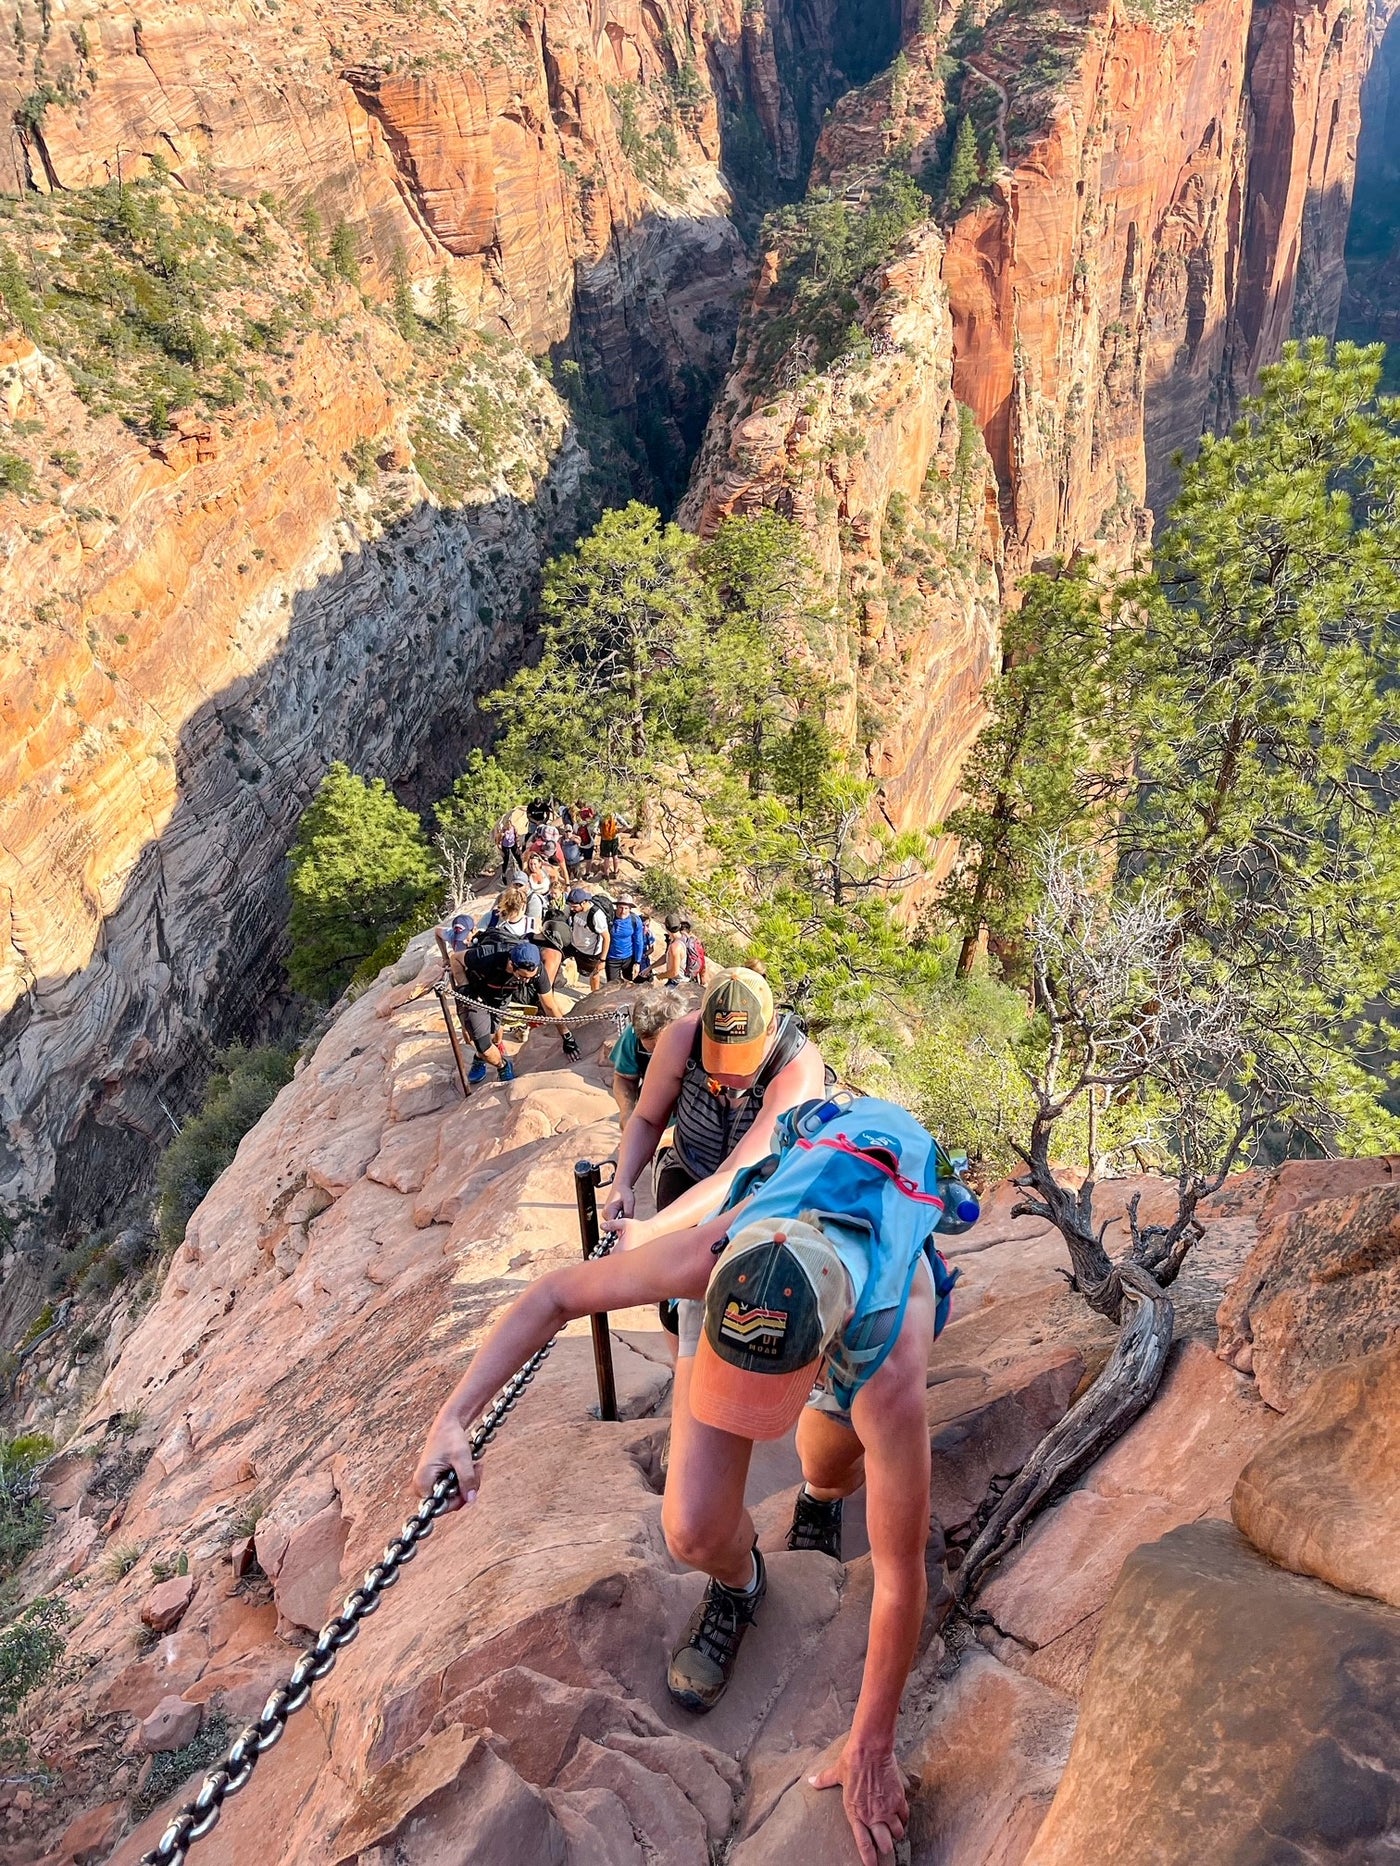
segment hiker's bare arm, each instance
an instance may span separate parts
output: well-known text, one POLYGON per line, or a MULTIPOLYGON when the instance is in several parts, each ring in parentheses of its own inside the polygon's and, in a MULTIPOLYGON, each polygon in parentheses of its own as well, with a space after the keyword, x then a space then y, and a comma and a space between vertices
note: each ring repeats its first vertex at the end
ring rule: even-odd
POLYGON ((875 1578, 869 1637, 861 1691, 848 1738, 838 1762, 812 1779, 817 1787, 842 1786, 844 1806, 864 1866, 887 1859, 908 1821, 908 1802, 893 1748, 899 1701, 915 1654, 927 1599, 925 1556, 929 1516, 930 1448, 924 1396, 928 1353, 933 1337, 933 1297, 926 1277, 919 1271, 895 1348, 880 1369, 856 1395, 851 1417, 865 1450, 866 1515, 875 1578))
POLYGON ((680 1226, 695 1223, 723 1202, 738 1172, 769 1154, 774 1127, 781 1113, 822 1093, 825 1081, 823 1060, 811 1042, 776 1076, 765 1093, 761 1114, 715 1173, 691 1187, 651 1221, 633 1220, 627 1235, 627 1248, 680 1226))
MULTIPOLYGON (((631 1217, 635 1206, 635 1182, 653 1156, 674 1111, 694 1035, 696 1017, 692 1014, 667 1025, 657 1040, 636 1107, 623 1135, 614 1185, 604 1208, 604 1218, 631 1217)), ((668 1223, 666 1230, 679 1228, 668 1223)))
POLYGON ((570 1320, 602 1311, 653 1303, 672 1295, 703 1296, 713 1263, 710 1247, 725 1234, 728 1216, 704 1226, 668 1234, 642 1250, 567 1265, 535 1281, 513 1302, 488 1333, 430 1429, 413 1476, 413 1487, 420 1496, 429 1496, 437 1479, 450 1469, 457 1473, 459 1492, 451 1507, 473 1500, 478 1483, 470 1446, 470 1426, 510 1377, 570 1320))

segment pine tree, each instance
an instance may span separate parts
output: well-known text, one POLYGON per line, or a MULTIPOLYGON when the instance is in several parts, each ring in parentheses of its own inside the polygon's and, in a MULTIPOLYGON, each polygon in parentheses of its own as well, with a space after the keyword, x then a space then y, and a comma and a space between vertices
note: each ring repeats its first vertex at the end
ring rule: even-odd
POLYGON ((959 858, 941 892, 941 907, 962 936, 958 973, 970 975, 983 931, 1008 968, 1036 900, 1036 854, 1044 839, 1077 824, 1088 834, 1091 819, 1114 794, 1112 770, 1125 754, 1114 734, 1120 711, 1109 692, 1116 616, 1112 596, 1093 581, 1091 560, 1083 559, 1056 576, 1034 575, 1022 584, 1022 608, 1007 613, 1003 624, 1002 673, 986 692, 991 714, 960 777, 965 800, 940 827, 958 840, 959 858))
POLYGON ((392 277, 393 285, 391 306, 394 323, 400 334, 406 341, 412 341, 418 333, 419 325, 406 255, 400 245, 395 247, 392 265, 392 277))
POLYGON ((449 342, 457 336, 460 322, 456 300, 449 272, 445 267, 435 281, 433 295, 433 320, 440 335, 449 342))
POLYGON ((970 114, 965 113, 960 121, 954 145, 945 192, 945 207, 948 214, 956 215, 979 183, 981 169, 976 131, 970 114))
POLYGON ((605 513, 587 538, 548 566, 544 579, 542 649, 537 665, 524 669, 485 705, 507 721, 497 753, 506 767, 532 782, 537 774, 563 791, 584 782, 632 788, 637 810, 643 809, 654 764, 684 730, 703 682, 702 665, 709 595, 694 563, 698 540, 673 524, 663 524, 657 511, 635 501, 605 513))
POLYGON ((328 258, 332 272, 357 289, 360 283, 359 240, 345 219, 340 219, 333 228, 328 247, 328 258))
POLYGON ((389 936, 412 925, 436 900, 443 886, 439 865, 416 814, 400 805, 382 779, 366 782, 339 762, 333 764, 301 819, 289 857, 291 897, 289 976, 295 988, 310 997, 326 998, 345 986, 358 965, 370 957, 389 936))

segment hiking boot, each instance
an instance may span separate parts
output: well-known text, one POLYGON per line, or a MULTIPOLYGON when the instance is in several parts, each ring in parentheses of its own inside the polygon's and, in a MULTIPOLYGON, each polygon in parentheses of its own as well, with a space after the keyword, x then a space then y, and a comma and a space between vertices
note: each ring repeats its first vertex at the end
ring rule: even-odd
POLYGON ((708 1711, 717 1703, 727 1687, 743 1636, 766 1592, 766 1573, 763 1557, 755 1545, 756 1582, 751 1592, 734 1591, 712 1578, 701 1601, 690 1620, 683 1641, 673 1653, 667 1675, 667 1687, 673 1699, 683 1707, 698 1712, 708 1711))
POLYGON ((811 1497, 804 1484, 797 1493, 792 1523, 786 1541, 788 1550, 818 1550, 841 1562, 842 1498, 824 1501, 811 1497))
POLYGON ((477 1086, 486 1080, 488 1067, 484 1059, 478 1056, 473 1060, 467 1079, 469 1086, 477 1086))
POLYGON ((507 1083, 515 1080, 515 1072, 512 1059, 507 1058, 498 1067, 498 1077, 501 1082, 507 1083))

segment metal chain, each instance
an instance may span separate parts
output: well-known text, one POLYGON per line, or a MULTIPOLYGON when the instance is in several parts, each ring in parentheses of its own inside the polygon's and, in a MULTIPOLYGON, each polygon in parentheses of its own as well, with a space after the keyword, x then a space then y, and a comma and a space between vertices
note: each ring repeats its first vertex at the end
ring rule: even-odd
POLYGON ((606 1011, 576 1016, 569 1014, 561 1018, 547 1015, 516 1015, 514 1006, 509 1001, 502 1005, 491 1005, 474 999, 442 980, 433 990, 440 996, 449 996, 469 1008, 487 1011, 500 1016, 505 1023, 523 1026, 557 1026, 562 1022, 567 1030, 587 1024, 610 1021, 622 1024, 630 1013, 630 1006, 616 1006, 606 1011))
MULTIPOLYGON (((308 1703, 313 1685, 333 1669, 339 1651, 358 1635, 361 1622, 378 1609, 383 1593, 397 1582, 401 1568, 417 1554, 417 1545, 432 1533, 436 1519, 448 1509, 459 1488, 455 1471, 439 1477, 433 1489, 342 1603, 340 1610, 322 1627, 312 1648, 298 1661, 288 1679, 271 1693, 258 1719, 244 1728, 221 1763, 206 1775, 197 1796, 174 1816, 155 1846, 142 1856, 141 1866, 182 1866, 192 1845, 209 1834, 218 1823, 225 1801, 245 1788, 260 1757, 281 1741, 288 1718, 308 1703)), ((479 1459, 558 1341, 557 1334, 524 1363, 487 1408, 470 1440, 473 1461, 479 1459)), ((615 1233, 605 1231, 589 1260, 609 1255, 616 1242, 615 1233)))

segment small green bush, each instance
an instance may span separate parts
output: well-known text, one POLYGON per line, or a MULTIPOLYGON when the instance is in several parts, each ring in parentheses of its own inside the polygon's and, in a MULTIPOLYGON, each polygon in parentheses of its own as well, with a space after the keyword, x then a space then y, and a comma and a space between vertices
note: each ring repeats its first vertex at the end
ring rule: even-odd
POLYGON ((42 1541, 48 1522, 48 1511, 35 1486, 35 1470, 53 1451, 53 1442, 44 1434, 29 1434, 11 1438, 0 1437, 0 1580, 7 1579, 42 1541))
POLYGON ((10 1732, 10 1724, 26 1698, 51 1677, 63 1655, 65 1643, 59 1631, 69 1616, 62 1602, 49 1598, 37 1598, 0 1632, 0 1761, 22 1760, 27 1748, 26 1740, 10 1732))
POLYGON ((0 451, 0 492, 11 492, 21 495, 31 494, 36 486, 34 468, 20 456, 0 451))
POLYGON ((171 1249, 183 1239, 189 1218, 236 1153, 239 1142, 271 1104, 279 1089, 293 1077, 294 1056, 274 1046, 248 1050, 236 1045, 220 1055, 219 1067, 206 1086, 202 1106, 184 1125, 163 1156, 157 1173, 160 1191, 159 1225, 162 1244, 171 1249))

